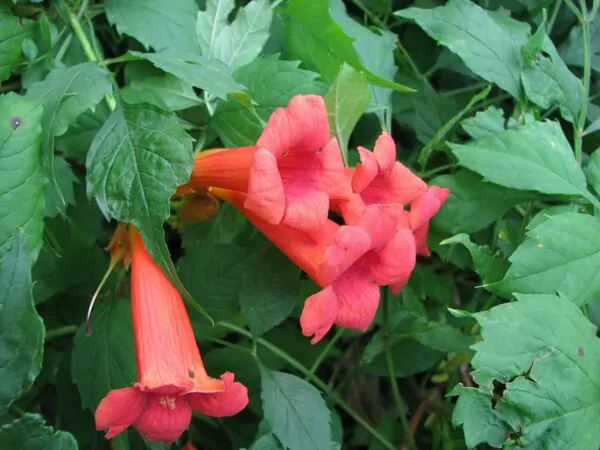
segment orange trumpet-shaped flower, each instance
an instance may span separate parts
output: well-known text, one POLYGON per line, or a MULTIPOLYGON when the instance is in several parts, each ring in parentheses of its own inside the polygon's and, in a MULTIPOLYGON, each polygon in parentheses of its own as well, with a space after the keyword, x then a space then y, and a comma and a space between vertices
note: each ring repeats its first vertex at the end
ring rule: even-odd
MULTIPOLYGON (((134 386, 110 391, 99 404, 95 414, 97 430, 108 429, 106 438, 113 438, 132 425, 148 440, 169 443, 177 439, 190 424, 192 410, 211 416, 218 417, 235 415, 248 404, 247 388, 238 382, 234 382, 234 374, 227 372, 219 380, 212 378, 206 373, 189 319, 181 297, 148 253, 139 234, 134 227, 129 226, 129 244, 131 251, 132 313, 138 379, 134 386)), ((117 231, 122 236, 122 229, 117 231)))
POLYGON ((312 343, 318 343, 334 324, 344 327, 365 331, 372 321, 378 307, 380 296, 379 286, 406 283, 415 265, 415 241, 408 224, 407 214, 399 205, 369 205, 355 225, 339 225, 330 220, 326 221, 320 232, 310 235, 284 224, 272 225, 244 207, 244 196, 230 191, 215 189, 212 193, 236 206, 256 228, 269 239, 323 289, 307 299, 301 317, 300 322, 304 336, 313 336, 312 343))
POLYGON ((323 98, 315 95, 297 95, 289 101, 287 108, 278 108, 271 116, 255 146, 226 149, 216 149, 202 152, 197 155, 190 181, 177 191, 183 195, 191 189, 204 189, 210 187, 232 190, 245 194, 244 207, 269 223, 275 225, 280 223, 309 232, 320 229, 326 223, 330 197, 344 197, 350 194, 350 187, 337 141, 330 137, 327 113, 323 98))

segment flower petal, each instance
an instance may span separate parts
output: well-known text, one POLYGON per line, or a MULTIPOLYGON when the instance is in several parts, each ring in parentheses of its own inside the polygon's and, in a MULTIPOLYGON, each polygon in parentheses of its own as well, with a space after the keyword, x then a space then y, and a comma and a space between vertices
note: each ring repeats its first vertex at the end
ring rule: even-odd
POLYGON ((271 224, 276 224, 280 223, 284 215, 286 204, 283 182, 281 178, 277 164, 277 159, 273 154, 264 148, 261 148, 254 153, 253 162, 249 178, 248 191, 244 207, 253 212, 271 224))
POLYGON ((365 272, 359 268, 353 267, 336 280, 332 285, 339 304, 339 312, 335 322, 338 325, 347 328, 365 331, 372 322, 378 307, 380 298, 380 293, 379 286, 372 280, 370 280, 365 272))
POLYGON ((319 270, 317 283, 322 287, 327 286, 349 268, 362 256, 371 248, 371 240, 368 234, 362 228, 355 226, 341 226, 335 233, 333 243, 328 246, 324 252, 324 261, 319 270))
POLYGON ((181 295, 154 261, 146 249, 141 237, 134 227, 129 226, 133 249, 131 279, 132 318, 136 355, 138 382, 135 386, 146 392, 151 391, 165 395, 173 395, 191 391, 204 392, 219 392, 225 388, 221 382, 208 376, 204 367, 190 320, 181 295))
POLYGON ((285 152, 293 150, 300 151, 315 151, 328 143, 330 136, 328 117, 323 98, 316 95, 297 95, 290 100, 286 109, 278 108, 271 116, 263 132, 257 142, 257 146, 268 149, 276 156, 280 156, 285 152))
POLYGON ((413 231, 414 236, 416 243, 416 255, 427 257, 431 256, 431 252, 429 248, 427 243, 427 239, 429 227, 429 222, 427 222, 421 226, 413 231))
POLYGON ((373 153, 365 148, 359 146, 357 149, 360 156, 360 164, 357 165, 352 177, 352 188, 354 192, 360 193, 370 185, 378 174, 379 170, 377 161, 373 153))
POLYGON ((303 336, 314 336, 311 340, 311 344, 315 344, 321 340, 331 328, 339 312, 339 306, 336 295, 331 286, 327 286, 322 290, 308 298, 305 303, 300 319, 300 323, 302 330, 303 336))
POLYGON ((112 390, 102 399, 95 412, 95 424, 97 430, 109 429, 105 436, 108 440, 118 435, 134 423, 137 418, 143 411, 146 405, 147 395, 135 388, 131 387, 126 388, 112 390))
POLYGON ((388 132, 384 131, 378 138, 375 143, 373 153, 378 164, 380 173, 386 174, 392 169, 396 160, 396 150, 395 143, 391 136, 388 132))
POLYGON ((186 396, 167 396, 160 394, 149 394, 149 404, 145 411, 139 416, 134 425, 140 434, 150 441, 159 441, 169 444, 173 442, 186 430, 190 423, 191 419, 191 408, 187 400, 186 396))
POLYGON ((192 394, 188 396, 190 405, 192 409, 202 414, 213 417, 226 417, 235 415, 244 409, 247 405, 249 400, 247 388, 240 382, 234 382, 234 374, 229 371, 220 376, 226 387, 224 392, 212 394, 192 394))
POLYGON ((398 222, 404 213, 402 206, 398 204, 375 204, 365 208, 357 224, 352 223, 349 225, 357 225, 369 235, 371 242, 370 249, 377 249, 384 245, 395 233, 398 222))
POLYGON ((324 225, 327 220, 329 205, 329 199, 326 193, 310 187, 296 186, 286 186, 285 194, 286 198, 286 208, 282 223, 288 226, 310 234, 319 231, 324 225))
POLYGON ((369 253, 369 265, 371 273, 373 277, 379 285, 395 285, 397 290, 399 285, 402 285, 400 289, 404 287, 414 269, 416 262, 416 246, 414 234, 410 229, 406 228, 398 230, 392 238, 378 251, 369 253))
POLYGON ((319 185, 330 197, 343 198, 347 197, 352 194, 351 183, 351 177, 347 176, 345 167, 337 139, 332 137, 329 141, 323 148, 321 152, 321 163, 322 167, 319 179, 319 185))
POLYGON ((427 245, 427 238, 430 220, 439 210, 448 197, 450 191, 446 188, 441 188, 437 186, 430 186, 426 191, 411 203, 411 209, 409 214, 410 220, 410 225, 413 231, 417 245, 417 254, 430 257, 431 253, 427 245))

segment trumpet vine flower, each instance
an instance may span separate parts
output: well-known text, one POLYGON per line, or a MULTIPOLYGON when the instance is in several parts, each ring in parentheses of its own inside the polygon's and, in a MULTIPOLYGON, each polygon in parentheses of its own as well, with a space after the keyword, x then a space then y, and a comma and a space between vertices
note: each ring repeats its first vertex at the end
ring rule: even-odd
POLYGON ((133 329, 136 355, 137 381, 133 386, 110 391, 100 403, 95 413, 96 429, 107 429, 106 438, 113 438, 132 425, 149 441, 174 442, 190 424, 192 410, 214 417, 232 416, 244 409, 248 402, 247 389, 241 383, 235 382, 233 373, 225 372, 219 380, 209 376, 204 367, 188 315, 180 295, 148 253, 140 236, 133 226, 128 226, 128 244, 124 243, 123 224, 118 231, 122 248, 129 248, 131 252, 131 294, 133 329))
POLYGON ((330 197, 343 197, 351 193, 340 151, 336 139, 331 137, 325 105, 322 97, 314 95, 298 95, 291 99, 286 108, 279 108, 274 111, 255 145, 230 149, 216 149, 200 152, 196 158, 190 181, 179 189, 180 194, 194 189, 219 188, 231 190, 245 194, 244 207, 272 225, 281 223, 308 232, 318 230, 326 223, 330 197))

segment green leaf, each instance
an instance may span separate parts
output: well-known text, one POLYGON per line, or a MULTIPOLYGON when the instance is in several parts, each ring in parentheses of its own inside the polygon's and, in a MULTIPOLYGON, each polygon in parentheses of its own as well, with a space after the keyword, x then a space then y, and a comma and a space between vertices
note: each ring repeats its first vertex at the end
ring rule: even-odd
POLYGON ((273 433, 269 433, 262 436, 255 441, 248 450, 284 450, 281 444, 277 438, 273 433))
POLYGON ((547 194, 588 195, 584 174, 574 158, 571 148, 558 123, 546 121, 547 122, 535 122, 521 127, 515 130, 509 130, 464 144, 448 144, 452 152, 459 160, 462 165, 482 175, 484 179, 506 187, 524 190, 535 190, 547 194))
MULTIPOLYGON (((352 44, 362 64, 373 73, 387 80, 394 80, 397 69, 394 60, 394 52, 396 48, 396 35, 386 30, 379 29, 375 32, 352 19, 347 13, 345 6, 341 0, 330 0, 330 11, 332 18, 342 29, 345 34, 354 39, 352 44)), ((384 126, 387 122, 387 116, 391 107, 391 101, 392 89, 371 85, 369 87, 372 95, 369 110, 373 112, 380 118, 380 121, 384 126)))
POLYGON ((187 245, 185 254, 178 263, 181 279, 193 297, 201 300, 202 306, 215 321, 231 320, 239 310, 238 293, 242 286, 242 280, 245 272, 248 268, 253 257, 252 251, 247 248, 226 244, 205 244, 191 247, 187 245))
MULTIPOLYGON (((389 345, 393 347, 408 338, 431 349, 443 352, 465 352, 473 342, 472 338, 463 334, 456 328, 448 324, 430 321, 405 310, 398 310, 389 319, 389 345)), ((382 355, 385 350, 383 333, 378 333, 373 336, 362 355, 362 364, 369 364, 378 356, 382 355)), ((371 369, 378 366, 383 357, 381 357, 371 369)))
POLYGON ((577 119, 583 95, 583 86, 581 82, 568 68, 559 55, 551 40, 546 35, 543 46, 543 51, 550 56, 538 55, 530 67, 525 68, 521 76, 526 97, 531 101, 545 110, 555 105, 560 107, 561 113, 565 120, 574 123, 577 119))
MULTIPOLYGON (((441 242, 441 245, 456 244, 462 244, 469 252, 472 258, 474 270, 481 278, 484 284, 487 285, 500 281, 505 275, 509 267, 508 261, 493 254, 488 245, 478 245, 472 242, 470 238, 467 234, 462 233, 451 237, 441 242)), ((495 286, 483 286, 495 293, 495 286)))
POLYGON ((66 133, 60 136, 55 139, 55 148, 69 157, 75 159, 80 162, 85 163, 86 156, 89 148, 95 136, 109 116, 111 112, 106 103, 102 102, 96 108, 93 112, 89 110, 79 115, 74 124, 70 126, 66 133))
POLYGON ((495 83, 514 97, 518 99, 522 98, 520 76, 522 68, 521 47, 526 43, 529 27, 506 17, 500 17, 485 10, 468 0, 451 0, 444 5, 430 9, 424 9, 413 7, 394 13, 398 16, 414 20, 427 34, 459 56, 471 70, 485 80, 495 83))
POLYGON ((131 307, 128 299, 120 297, 107 296, 99 299, 91 317, 91 336, 86 336, 85 324, 80 326, 75 336, 73 349, 71 370, 72 376, 81 396, 83 406, 93 412, 110 390, 131 386, 136 379, 136 371, 134 345, 131 321, 131 307))
POLYGON ((594 217, 582 214, 566 213, 550 217, 540 225, 527 233, 527 238, 509 259, 512 264, 505 277, 497 287, 508 293, 516 292, 521 293, 552 294, 557 292, 579 305, 586 304, 595 299, 600 292, 600 277, 596 276, 600 262, 600 220, 594 217))
POLYGON ((300 273, 297 267, 293 264, 278 250, 274 246, 270 246, 258 256, 255 251, 254 257, 259 260, 261 264, 253 264, 249 266, 244 275, 239 293, 239 303, 243 314, 254 336, 259 336, 278 325, 290 314, 301 298, 301 284, 300 273))
POLYGON ((27 91, 26 98, 43 106, 44 110, 42 121, 43 132, 42 151, 43 162, 51 182, 51 186, 56 189, 60 203, 65 203, 64 196, 60 190, 54 175, 54 138, 64 134, 75 121, 80 114, 95 107, 104 97, 112 92, 112 86, 109 72, 94 62, 87 62, 70 67, 53 69, 44 80, 33 85, 27 91))
MULTIPOLYGON (((248 388, 249 402, 249 407, 260 415, 262 415, 262 411, 260 395, 261 377, 256 358, 248 351, 244 349, 229 347, 213 349, 206 354, 202 355, 207 372, 217 377, 221 374, 229 371, 235 373, 235 379, 243 384, 248 388)), ((200 341, 202 338, 202 329, 199 336, 200 341)))
POLYGON ((235 5, 234 0, 208 0, 206 4, 206 10, 198 13, 196 24, 196 32, 202 53, 205 57, 220 59, 233 69, 251 62, 260 54, 268 38, 273 14, 269 2, 265 0, 253 0, 238 10, 234 20, 230 25, 227 20, 235 5))
POLYGON ((44 193, 45 199, 45 208, 44 217, 54 217, 59 214, 64 214, 68 205, 73 205, 75 201, 73 183, 80 183, 74 174, 69 163, 63 158, 55 155, 53 164, 57 182, 59 189, 63 196, 64 202, 58 197, 57 191, 50 186, 46 186, 44 193))
POLYGON ((331 450, 331 415, 319 391, 309 383, 293 375, 281 372, 274 372, 261 365, 262 387, 262 395, 264 415, 276 436, 284 447, 293 450, 304 450, 308 449, 321 450, 331 450))
POLYGON ((234 76, 237 82, 244 84, 247 88, 247 92, 253 100, 254 105, 252 109, 248 109, 239 101, 234 99, 224 102, 220 102, 212 119, 211 124, 225 145, 229 147, 253 145, 262 132, 264 125, 273 111, 278 107, 285 107, 292 96, 300 94, 325 94, 327 87, 316 79, 319 75, 313 72, 299 69, 297 61, 280 61, 276 54, 263 57, 259 57, 251 63, 236 70, 234 76))
POLYGON ((196 94, 191 84, 184 82, 172 75, 166 73, 161 75, 148 77, 131 82, 121 90, 122 99, 130 104, 147 103, 169 111, 177 111, 200 105, 202 101, 196 94))
MULTIPOLYGON (((561 49, 560 53, 565 63, 571 66, 582 67, 585 59, 584 54, 583 34, 581 24, 571 28, 566 44, 561 49)), ((590 33, 590 51, 591 67, 595 72, 600 73, 600 15, 596 14, 595 18, 589 23, 590 33)))
POLYGON ((483 111, 479 111, 472 117, 464 120, 460 123, 463 128, 473 139, 477 139, 500 133, 505 131, 505 120, 504 113, 501 109, 494 106, 491 106, 483 111))
POLYGON ((4 413, 12 401, 19 396, 22 390, 27 389, 33 382, 41 369, 45 329, 42 320, 35 310, 31 293, 31 265, 25 237, 18 230, 9 247, 0 259, 0 377, 3 381, 0 385, 0 413, 4 413))
POLYGON ((369 81, 378 86, 394 89, 400 92, 407 92, 413 89, 397 84, 374 73, 362 63, 353 44, 353 39, 344 33, 341 27, 333 20, 330 10, 329 1, 316 1, 307 3, 303 0, 290 0, 282 12, 286 17, 284 33, 284 54, 287 59, 299 59, 307 69, 320 73, 327 82, 332 83, 339 72, 341 64, 345 62, 360 71, 364 71, 369 81))
POLYGON ((147 48, 151 47, 157 51, 165 49, 187 52, 198 52, 198 45, 195 38, 194 30, 198 8, 194 0, 176 0, 169 2, 168 8, 162 0, 107 0, 103 5, 109 22, 117 27, 118 33, 130 35, 135 38, 147 48))
POLYGON ((452 97, 444 96, 438 93, 425 78, 421 83, 419 90, 416 94, 406 94, 407 101, 412 101, 414 106, 414 113, 410 114, 408 123, 414 130, 417 138, 422 144, 427 144, 445 124, 449 122, 459 111, 458 106, 452 97))
POLYGON ((500 422, 481 419, 491 415, 483 411, 483 402, 476 399, 486 393, 488 400, 488 410, 508 428, 515 441, 506 440, 505 444, 527 448, 597 448, 600 444, 600 431, 597 426, 596 418, 600 412, 600 368, 596 362, 600 357, 600 343, 596 335, 596 329, 572 302, 552 295, 519 295, 517 302, 501 305, 485 312, 473 314, 481 326, 483 341, 472 347, 477 351, 472 363, 475 370, 473 375, 479 386, 478 393, 462 388, 458 393, 466 396, 464 402, 460 398, 458 408, 460 421, 465 423, 465 431, 469 430, 468 441, 473 444, 485 441, 498 445, 500 422), (496 405, 492 412, 491 391, 497 392, 496 405), (468 413, 465 407, 475 400, 475 407, 468 413), (482 427, 482 422, 490 425, 474 432, 475 426, 482 427))
POLYGON ((598 149, 592 153, 588 161, 588 163, 585 169, 585 173, 587 177, 588 182, 596 193, 600 195, 600 149, 598 149))
MULTIPOLYGON (((87 155, 87 191, 89 198, 94 197, 105 217, 133 224, 140 232, 148 251, 170 279, 189 301, 193 301, 179 281, 164 240, 163 222, 170 214, 169 200, 178 186, 188 181, 193 164, 192 141, 177 117, 173 114, 144 105, 138 106, 118 107, 109 117, 94 139, 87 155)), ((194 304, 197 309, 201 310, 198 305, 194 304)))
POLYGON ((35 22, 16 17, 10 14, 0 11, 0 84, 8 79, 21 61, 22 57, 22 46, 24 42, 32 37, 32 33, 35 22))
POLYGON ((191 53, 184 53, 174 50, 169 50, 155 53, 144 53, 132 51, 130 54, 147 60, 160 69, 173 75, 188 84, 203 90, 219 98, 226 99, 229 93, 244 91, 244 86, 235 82, 231 74, 231 70, 222 62, 215 59, 211 59, 191 53))
POLYGON ((509 432, 510 434, 510 429, 502 420, 499 412, 494 409, 490 408, 492 401, 490 393, 483 389, 471 388, 467 388, 462 385, 457 385, 448 395, 459 396, 454 409, 452 417, 452 423, 455 428, 462 425, 464 433, 465 441, 468 448, 474 448, 481 443, 487 443, 493 447, 498 448, 502 447, 509 432))
POLYGON ((207 221, 196 223, 191 226, 187 227, 183 230, 183 241, 182 245, 187 253, 194 251, 194 247, 202 246, 208 242, 212 244, 235 244, 248 234, 257 231, 236 208, 228 204, 223 203, 218 214, 207 221))
POLYGON ((492 86, 489 85, 478 93, 473 96, 465 106, 438 129, 427 144, 422 150, 417 161, 424 167, 425 166, 431 154, 434 150, 436 145, 457 125, 462 118, 464 116, 472 110, 476 104, 485 99, 490 93, 492 86))
POLYGON ((22 417, 0 428, 0 440, 4 448, 11 449, 44 450, 78 450, 77 442, 71 434, 63 431, 55 431, 51 426, 46 426, 42 417, 38 414, 33 414, 27 413, 22 417))
MULTIPOLYGON (((34 281, 33 292, 35 303, 39 304, 58 294, 78 294, 89 297, 99 283, 109 264, 108 254, 96 245, 96 234, 86 226, 85 220, 94 220, 90 225, 101 226, 102 217, 97 208, 92 209, 85 198, 79 198, 77 207, 68 207, 66 216, 61 216, 46 220, 46 234, 52 236, 51 245, 47 242, 42 249, 32 271, 34 281)), ((83 191, 82 186, 77 187, 83 191)))
MULTIPOLYGON (((392 358, 394 362, 394 373, 399 378, 407 377, 424 371, 432 367, 445 356, 445 352, 441 352, 421 343, 417 340, 412 338, 406 338, 393 345, 391 349, 392 358)), ((389 372, 387 362, 384 353, 382 352, 374 357, 372 361, 365 365, 361 365, 361 370, 367 373, 374 374, 383 377, 389 377, 389 372)))
POLYGON ((462 232, 469 233, 481 230, 502 216, 517 204, 535 198, 535 194, 510 189, 494 184, 483 181, 478 175, 466 170, 461 170, 453 174, 439 176, 431 180, 431 184, 451 189, 450 195, 440 210, 433 219, 433 224, 439 229, 453 234, 462 232))
POLYGON ((344 63, 341 67, 339 74, 325 97, 325 103, 328 111, 328 115, 330 126, 338 140, 342 153, 344 161, 348 162, 348 144, 350 136, 359 119, 366 110, 371 100, 371 92, 369 91, 367 79, 362 73, 358 72, 348 65, 344 63))
POLYGON ((0 254, 6 246, 17 229, 21 228, 27 239, 27 244, 32 260, 36 259, 42 244, 44 202, 43 193, 45 185, 40 166, 40 150, 42 138, 42 129, 41 125, 42 113, 41 107, 13 93, 0 96, 0 163, 0 210, 4 212, 0 218, 0 254))

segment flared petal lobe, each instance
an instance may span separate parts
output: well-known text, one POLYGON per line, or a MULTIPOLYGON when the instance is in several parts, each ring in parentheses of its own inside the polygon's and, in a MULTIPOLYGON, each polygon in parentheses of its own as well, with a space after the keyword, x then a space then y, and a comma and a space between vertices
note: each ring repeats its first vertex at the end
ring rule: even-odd
POLYGON ((104 397, 98 406, 95 413, 95 422, 97 430, 108 430, 105 435, 106 439, 111 439, 120 434, 134 423, 146 407, 146 395, 137 389, 132 387, 112 390, 104 397))
POLYGON ((190 405, 192 409, 202 414, 213 417, 229 417, 237 414, 247 406, 249 400, 247 388, 239 382, 234 382, 234 374, 230 372, 226 372, 220 377, 225 386, 225 391, 217 393, 197 394, 192 394, 188 396, 190 405))
POLYGON ((137 364, 138 380, 137 386, 142 390, 172 395, 187 392, 218 392, 224 390, 224 385, 221 381, 209 377, 205 370, 186 309, 180 295, 153 260, 147 251, 139 234, 134 228, 130 226, 130 236, 132 243, 131 293, 132 301, 132 315, 137 364))
POLYGON ((322 97, 315 95, 299 95, 292 98, 285 109, 281 108, 276 109, 271 116, 263 132, 257 142, 257 147, 269 149, 277 158, 288 152, 311 153, 325 145, 330 139, 329 125, 326 108, 322 97))
POLYGON ((152 393, 147 395, 147 406, 134 423, 134 425, 138 432, 148 440, 154 442, 161 442, 169 444, 175 441, 189 426, 191 419, 191 409, 187 397, 189 396, 170 396, 152 393))
POLYGON ((418 255, 430 257, 431 253, 427 245, 427 237, 431 218, 437 213, 448 197, 450 192, 449 189, 436 186, 430 186, 427 190, 411 203, 410 216, 410 225, 413 231, 416 241, 417 248, 416 249, 418 255))

